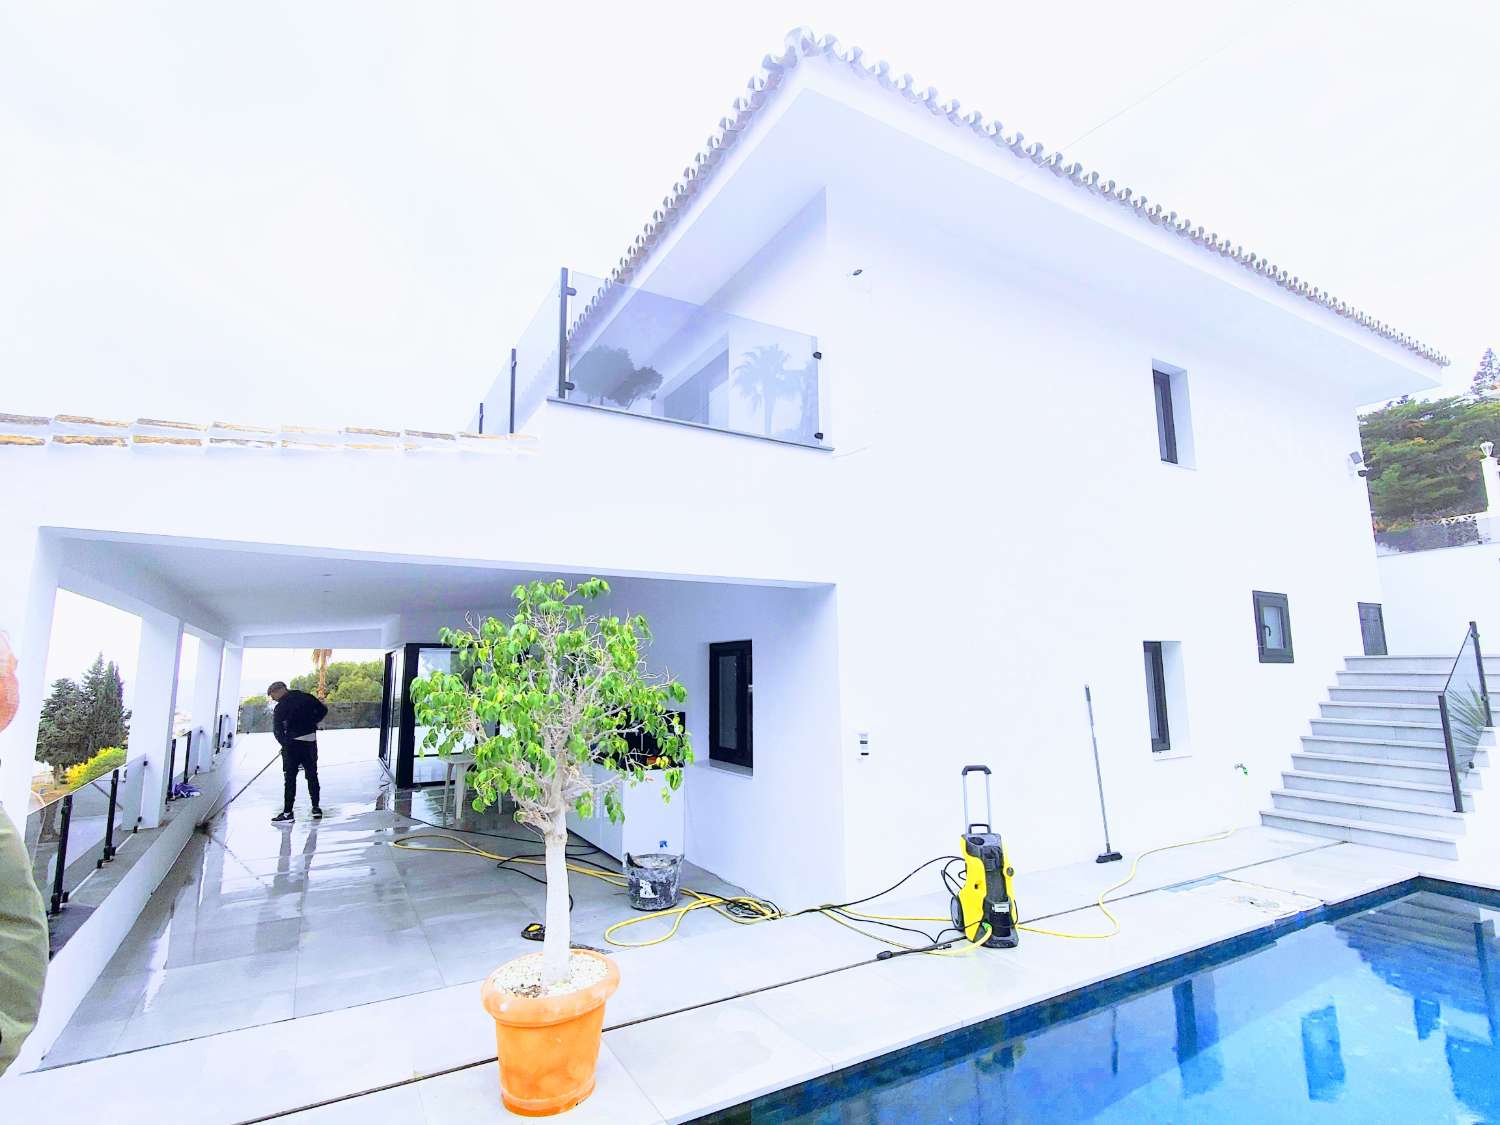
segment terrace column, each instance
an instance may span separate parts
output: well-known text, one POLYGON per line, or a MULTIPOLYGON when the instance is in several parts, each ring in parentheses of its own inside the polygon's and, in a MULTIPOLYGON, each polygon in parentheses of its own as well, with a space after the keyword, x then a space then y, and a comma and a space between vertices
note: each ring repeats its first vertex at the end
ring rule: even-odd
POLYGON ((38 527, 21 524, 0 534, 0 632, 7 638, 0 650, 0 674, 13 673, 18 694, 16 710, 7 727, 0 734, 0 801, 19 830, 23 828, 28 811, 32 776, 36 769, 35 748, 40 713, 47 686, 45 676, 58 580, 60 551, 55 540, 38 527))
POLYGON ((226 737, 237 730, 239 702, 241 697, 241 687, 243 652, 243 646, 226 642, 220 680, 218 710, 220 714, 228 717, 224 725, 226 737))
POLYGON ((193 732, 193 763, 195 769, 211 768, 213 764, 213 748, 217 723, 222 667, 225 645, 223 639, 200 636, 192 702, 191 725, 193 732))
MULTIPOLYGON (((141 809, 142 827, 160 826, 168 783, 167 773, 175 707, 176 685, 183 623, 177 618, 158 610, 148 610, 142 614, 135 688, 132 697, 128 758, 144 755, 146 759, 141 809)), ((175 772, 180 778, 182 763, 178 761, 175 772)))

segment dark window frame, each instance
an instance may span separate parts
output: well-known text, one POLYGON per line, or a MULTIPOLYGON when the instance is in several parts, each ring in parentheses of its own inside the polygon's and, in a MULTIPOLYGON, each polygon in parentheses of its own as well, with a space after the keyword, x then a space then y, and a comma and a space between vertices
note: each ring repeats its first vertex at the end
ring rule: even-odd
POLYGON ((1171 374, 1153 367, 1153 393, 1157 425, 1160 460, 1164 463, 1181 464, 1177 438, 1171 374))
POLYGON ((1144 641, 1143 645, 1145 657, 1148 663, 1147 680, 1148 729, 1153 753, 1165 753, 1171 751, 1170 725, 1165 674, 1163 641, 1144 641), (1160 720, 1160 738, 1155 730, 1150 730, 1151 699, 1154 695, 1157 704, 1156 712, 1160 720))
POLYGON ((1357 608, 1361 630, 1361 642, 1364 655, 1371 656, 1381 656, 1388 655, 1388 642, 1385 632, 1382 603, 1357 602, 1357 608), (1369 609, 1374 611, 1374 619, 1379 629, 1379 652, 1372 651, 1371 639, 1366 626, 1366 613, 1369 609))
POLYGON ((748 640, 717 642, 709 644, 709 761, 753 772, 753 671, 752 642, 748 640), (721 746, 721 730, 724 719, 721 715, 719 665, 722 657, 735 657, 740 661, 736 703, 742 720, 738 727, 737 747, 730 749, 721 746))
POLYGON ((1290 623, 1289 601, 1286 594, 1266 591, 1253 591, 1254 618, 1256 629, 1258 657, 1261 663, 1294 663, 1293 635, 1290 623), (1267 644, 1267 630, 1265 609, 1272 606, 1281 609, 1285 646, 1281 648, 1270 648, 1267 644))

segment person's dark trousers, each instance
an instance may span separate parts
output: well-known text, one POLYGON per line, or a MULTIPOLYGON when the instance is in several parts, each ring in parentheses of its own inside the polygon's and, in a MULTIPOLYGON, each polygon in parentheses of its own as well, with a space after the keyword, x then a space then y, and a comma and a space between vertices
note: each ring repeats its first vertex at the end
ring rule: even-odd
POLYGON ((296 789, 296 777, 299 767, 304 771, 312 807, 317 808, 320 804, 320 787, 317 769, 317 745, 315 741, 292 740, 282 748, 284 778, 284 813, 292 812, 296 789))

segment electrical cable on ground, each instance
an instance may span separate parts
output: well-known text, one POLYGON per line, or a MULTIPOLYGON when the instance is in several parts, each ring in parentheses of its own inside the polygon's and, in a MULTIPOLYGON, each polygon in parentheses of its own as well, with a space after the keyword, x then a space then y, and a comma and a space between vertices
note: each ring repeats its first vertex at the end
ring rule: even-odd
MULTIPOLYGON (((621 920, 606 928, 603 936, 609 944, 623 948, 643 948, 663 943, 675 936, 687 915, 698 909, 710 909, 737 924, 754 924, 817 913, 855 932, 905 953, 923 953, 942 956, 963 955, 982 945, 990 934, 985 927, 971 941, 945 917, 877 914, 850 909, 890 894, 928 866, 943 862, 940 874, 950 894, 958 892, 948 868, 963 857, 939 856, 924 862, 886 889, 845 903, 826 904, 788 913, 769 900, 750 896, 717 896, 684 887, 682 892, 694 899, 692 903, 621 920), (671 925, 664 934, 642 941, 621 940, 614 935, 628 927, 671 918, 671 925), (873 926, 926 937, 928 945, 918 947, 862 928, 873 926), (900 922, 942 922, 947 924, 935 936, 900 922), (963 949, 950 949, 962 941, 963 949)), ((1094 901, 1113 926, 1108 932, 1078 934, 1017 922, 1016 928, 1041 935, 1073 940, 1104 940, 1118 935, 1123 927, 1106 905, 1107 896, 1136 879, 1142 859, 1161 852, 1227 839, 1236 829, 1229 829, 1211 836, 1147 849, 1136 856, 1126 877, 1103 889, 1094 901)), ((496 861, 501 869, 511 869, 510 864, 546 865, 544 855, 498 855, 453 836, 422 832, 391 844, 407 850, 470 854, 496 861), (461 846, 412 846, 411 840, 434 839, 461 846)), ((621 888, 628 887, 628 877, 583 859, 584 867, 568 859, 567 871, 599 879, 621 888)), ((545 885, 546 881, 519 870, 516 872, 545 885)), ((880 959, 900 954, 887 951, 880 959)))
MULTIPOLYGON (((967 946, 973 945, 947 919, 878 915, 850 909, 891 893, 929 865, 954 859, 945 855, 925 862, 883 891, 845 903, 827 904, 787 913, 771 900, 749 896, 715 896, 688 887, 681 890, 695 901, 685 905, 639 915, 616 922, 606 929, 603 936, 609 944, 622 948, 642 948, 663 943, 675 936, 687 915, 698 909, 710 909, 735 924, 748 925, 817 913, 859 934, 908 953, 928 953, 951 956, 957 954, 947 948, 962 941, 967 946), (614 935, 628 927, 671 918, 670 928, 663 934, 641 941, 622 940, 614 935), (916 946, 871 932, 854 923, 898 930, 927 939, 927 945, 916 946), (909 921, 940 921, 950 923, 936 935, 895 923, 909 921), (958 936, 945 940, 949 932, 958 936)), ((439 833, 419 833, 392 842, 391 846, 410 851, 473 855, 494 861, 501 869, 514 870, 510 864, 545 866, 545 855, 506 855, 490 852, 460 838, 439 833), (425 839, 443 841, 436 845, 413 843, 425 839)), ((572 873, 596 878, 622 889, 630 884, 626 876, 591 863, 585 866, 569 861, 564 866, 572 873)), ((528 872, 516 871, 536 881, 528 872)))

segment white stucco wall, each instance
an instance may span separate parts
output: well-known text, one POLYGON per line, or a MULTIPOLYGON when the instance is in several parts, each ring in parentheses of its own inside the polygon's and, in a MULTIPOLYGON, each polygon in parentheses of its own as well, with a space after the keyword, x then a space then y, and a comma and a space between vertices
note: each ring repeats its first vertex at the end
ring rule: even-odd
MULTIPOLYGON (((313 556, 423 559, 440 590, 443 567, 469 563, 536 571, 834 587, 775 599, 720 588, 704 601, 649 595, 667 645, 681 645, 684 674, 707 677, 701 646, 727 632, 756 638, 756 779, 694 772, 688 790, 690 855, 788 903, 829 880, 804 878, 796 857, 834 851, 846 890, 865 893, 953 844, 961 819, 958 768, 979 761, 995 768, 995 820, 1022 865, 1033 869, 1091 857, 1101 846, 1082 687, 1092 684, 1115 844, 1132 850, 1253 822, 1344 655, 1360 651, 1356 602, 1381 600, 1363 486, 1345 467, 1358 442, 1354 406, 1431 380, 1401 348, 1123 211, 1092 209, 1086 194, 868 83, 840 105, 823 96, 779 104, 725 159, 724 168, 635 281, 818 336, 830 451, 794 448, 552 402, 527 423, 543 439, 535 456, 502 457, 0 448, 0 470, 48 482, 11 499, 16 538, 0 550, 0 628, 22 620, 25 667, 48 620, 24 591, 47 589, 49 557, 34 550, 39 526, 139 534, 313 556), (1173 756, 1152 756, 1147 736, 1142 641, 1179 644, 1181 697, 1172 704, 1173 756), (1153 361, 1184 370, 1190 397, 1192 469, 1159 461, 1151 387, 1153 361), (1250 596, 1257 589, 1289 595, 1295 664, 1259 664, 1250 596), (338 500, 245 519, 256 497, 313 493, 338 500), (809 745, 810 757, 780 766, 780 745, 809 745)), ((303 628, 383 630, 413 607, 386 605, 340 615, 336 598, 318 621, 258 620, 244 626, 262 636, 303 628)), ((24 716, 0 738, 0 775, 30 735, 24 716)))
POLYGON ((1478 622, 1482 642, 1488 651, 1500 651, 1500 607, 1500 543, 1493 542, 1425 551, 1384 555, 1377 560, 1388 646, 1390 653, 1456 655, 1469 621, 1478 622))

